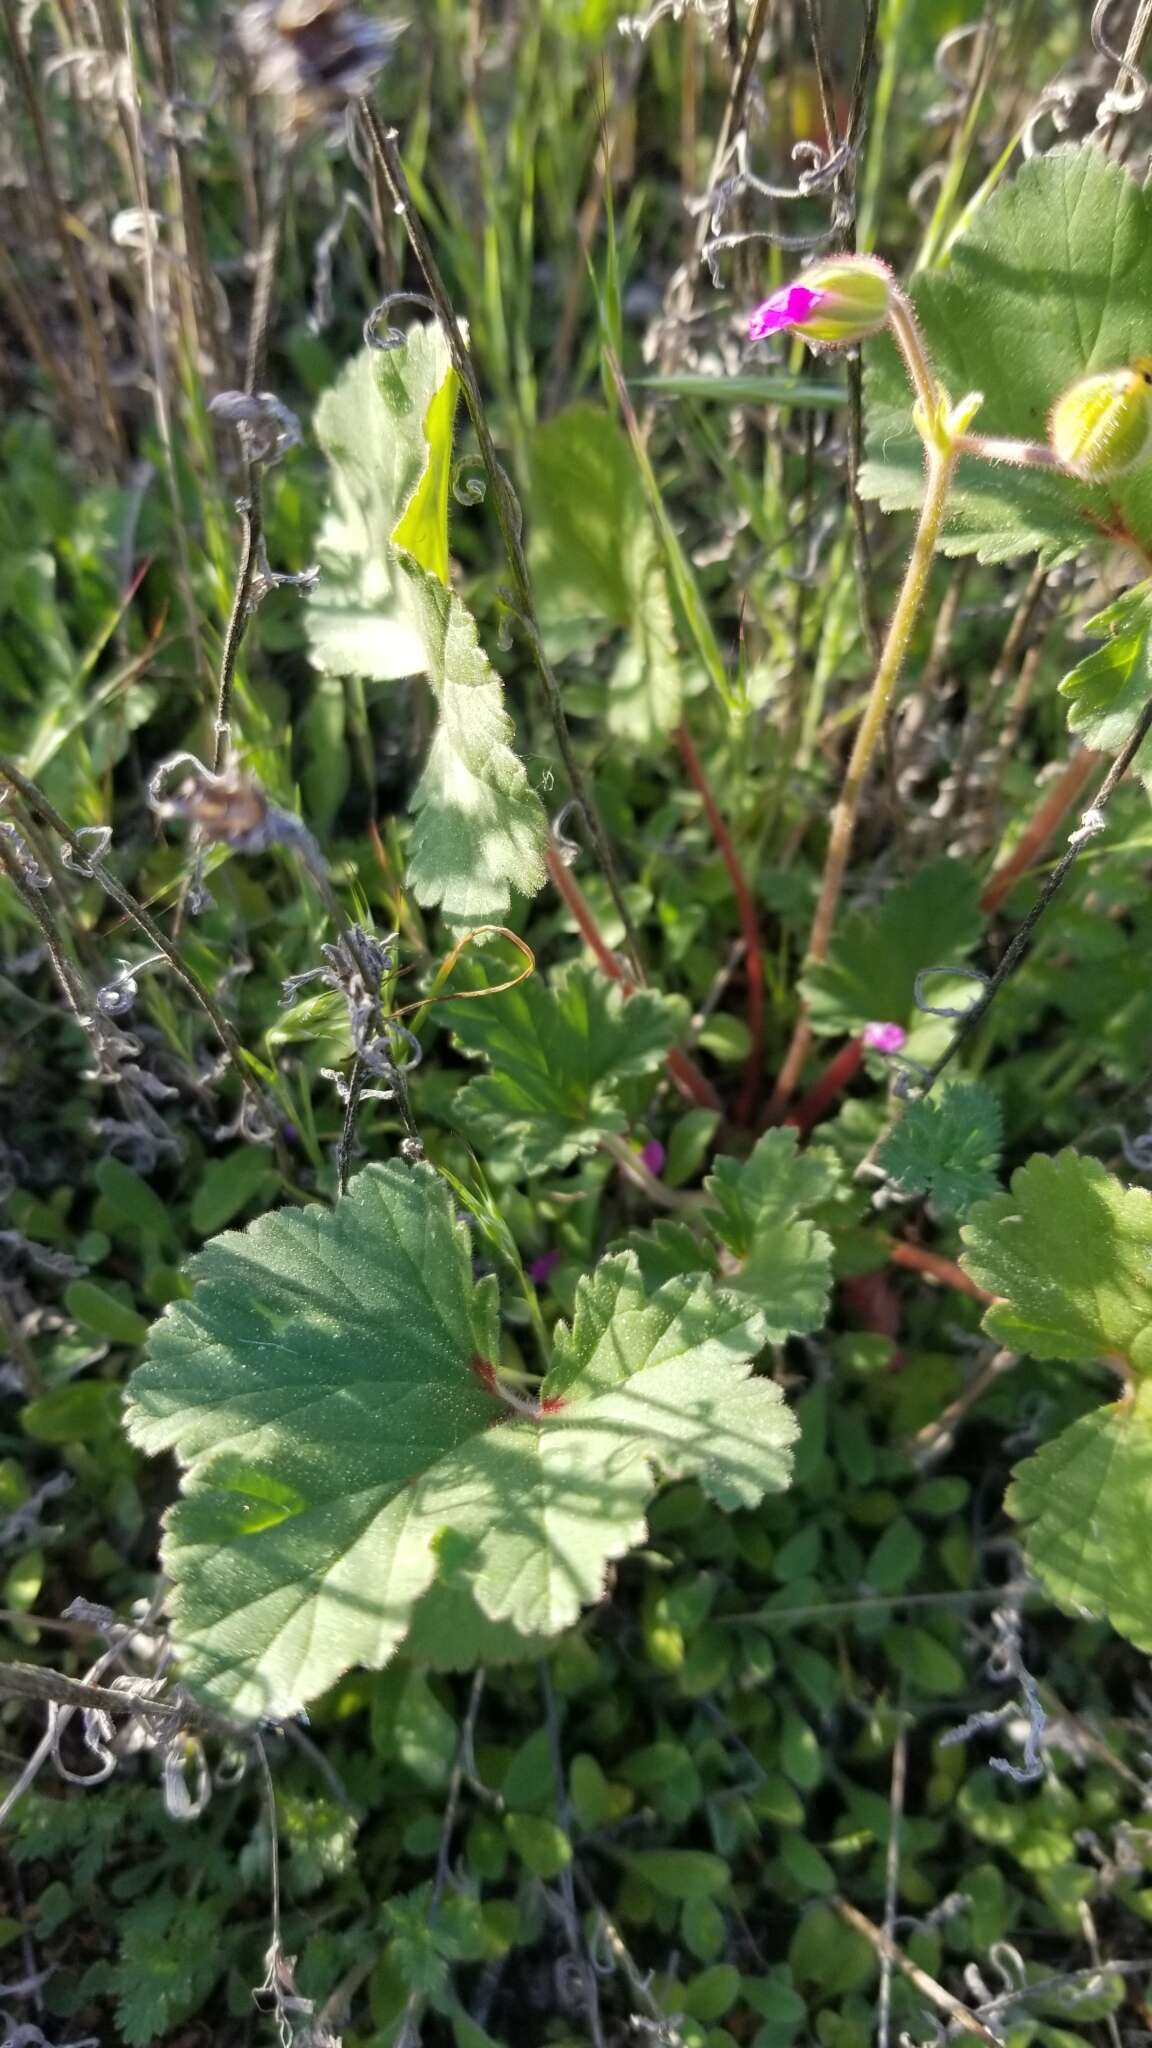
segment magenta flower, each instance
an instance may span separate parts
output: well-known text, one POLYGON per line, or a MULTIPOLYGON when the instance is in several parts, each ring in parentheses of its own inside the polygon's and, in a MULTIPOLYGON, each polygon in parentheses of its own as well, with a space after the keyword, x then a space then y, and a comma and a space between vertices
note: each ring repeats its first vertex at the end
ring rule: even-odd
POLYGON ((824 292, 814 291, 799 283, 792 283, 777 290, 754 311, 750 318, 748 331, 751 341, 765 340, 772 333, 797 326, 807 320, 828 295, 824 292))
POLYGON ((871 257, 844 256, 814 263, 797 279, 781 287, 756 308, 749 319, 749 337, 756 342, 784 329, 796 331, 812 344, 831 346, 852 344, 878 332, 887 323, 892 305, 893 280, 885 265, 871 257))
POLYGON ((561 1253, 558 1249, 552 1248, 528 1264, 527 1271, 528 1277, 536 1287, 547 1283, 555 1269, 561 1262, 561 1253))
POLYGON ((644 1146, 640 1154, 641 1161, 651 1174, 658 1177, 662 1173, 666 1158, 665 1147, 657 1140, 653 1139, 644 1146))
POLYGON ((906 1042, 907 1032, 900 1024, 893 1022, 871 1022, 865 1026, 862 1036, 865 1048, 885 1054, 892 1054, 900 1051, 906 1042))

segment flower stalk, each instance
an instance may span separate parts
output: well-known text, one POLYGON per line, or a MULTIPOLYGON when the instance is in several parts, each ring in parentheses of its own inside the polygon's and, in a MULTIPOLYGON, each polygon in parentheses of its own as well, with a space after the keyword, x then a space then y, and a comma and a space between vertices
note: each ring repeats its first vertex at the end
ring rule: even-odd
MULTIPOLYGON (((806 954, 809 965, 827 958, 863 795, 891 704, 924 603, 956 463, 981 400, 979 394, 970 394, 954 406, 937 383, 910 299, 892 279, 886 281, 886 319, 902 357, 915 397, 913 416, 926 450, 926 488, 914 545, 885 637, 835 808, 819 894, 806 954)), ((769 1107, 769 1121, 780 1120, 798 1083, 812 1039, 807 1006, 802 1007, 769 1107)), ((797 311, 787 322, 803 334, 809 321, 808 294, 786 300, 797 311)), ((753 315, 754 331, 765 325, 765 307, 753 315)), ((786 312, 785 295, 779 295, 781 315, 786 312)), ((848 270, 852 259, 844 259, 842 269, 848 270)))

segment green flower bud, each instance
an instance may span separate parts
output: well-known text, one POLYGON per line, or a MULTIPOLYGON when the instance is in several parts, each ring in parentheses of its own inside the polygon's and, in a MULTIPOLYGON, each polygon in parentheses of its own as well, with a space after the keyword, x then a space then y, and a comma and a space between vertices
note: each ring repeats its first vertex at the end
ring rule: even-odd
POLYGON ((782 288, 756 308, 749 321, 749 338, 759 340, 778 330, 793 330, 812 342, 829 345, 854 343, 880 331, 888 320, 891 301, 891 276, 886 266, 877 259, 848 257, 817 262, 804 270, 800 277, 782 288))
POLYGON ((1071 473, 1091 483, 1105 483, 1128 473, 1152 455, 1152 359, 1142 358, 1129 367, 1084 378, 1070 387, 1056 402, 1049 417, 1049 442, 1062 465, 1071 473))

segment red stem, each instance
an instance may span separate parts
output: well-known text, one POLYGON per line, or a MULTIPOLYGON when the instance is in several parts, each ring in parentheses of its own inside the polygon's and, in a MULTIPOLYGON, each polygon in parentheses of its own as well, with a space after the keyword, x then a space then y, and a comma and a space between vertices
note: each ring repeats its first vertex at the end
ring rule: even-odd
POLYGON ((864 1046, 862 1035, 847 1042, 829 1062, 810 1090, 784 1119, 785 1124, 797 1128, 802 1134, 808 1132, 838 1100, 861 1066, 864 1046))
POLYGON ((889 1259, 892 1264, 919 1272, 985 1303, 991 1303, 997 1298, 983 1289, 954 1261, 917 1245, 904 1241, 892 1241, 889 1250, 889 1259))
POLYGON ((687 772, 700 797, 730 879, 737 904, 744 942, 747 985, 747 1020, 750 1042, 741 1089, 735 1111, 735 1120, 743 1125, 750 1121, 762 1083, 764 1027, 764 980, 759 928, 754 901, 725 821, 721 813, 697 750, 685 725, 680 724, 674 735, 687 772))
POLYGON ((1042 853, 1052 835, 1075 802, 1095 769, 1104 759, 1103 754, 1080 746, 1071 756, 1063 773, 1044 798, 1006 861, 993 874, 986 885, 980 900, 980 909, 991 915, 1000 905, 1015 883, 1042 853))
MULTIPOLYGON (((572 915, 583 937, 604 973, 621 986, 625 996, 632 995, 637 985, 603 938, 591 908, 570 871, 559 856, 554 845, 549 844, 547 861, 550 877, 572 915)), ((683 1050, 674 1047, 667 1054, 666 1063, 670 1075, 684 1096, 698 1105, 722 1113, 723 1104, 712 1084, 683 1050)))

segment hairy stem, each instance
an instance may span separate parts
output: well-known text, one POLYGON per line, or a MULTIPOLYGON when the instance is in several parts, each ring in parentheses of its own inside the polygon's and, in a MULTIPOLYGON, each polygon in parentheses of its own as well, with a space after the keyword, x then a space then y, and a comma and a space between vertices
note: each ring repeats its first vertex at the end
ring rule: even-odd
POLYGON ((891 1243, 888 1254, 890 1263, 928 1276, 953 1289, 985 1303, 991 1302, 994 1298, 978 1285, 957 1263, 924 1247, 902 1240, 891 1243))
POLYGON ((964 433, 957 437, 957 448, 960 453, 968 453, 994 463, 1006 463, 1016 467, 1059 470, 1063 467, 1054 451, 1045 443, 1030 442, 1013 438, 964 433))
MULTIPOLYGON (((891 702, 924 601, 955 462, 955 449, 933 441, 927 443, 927 488, 915 541, 856 737, 834 814, 818 902, 809 937, 807 960, 812 965, 827 957, 863 794, 891 702)), ((798 1081, 811 1039, 806 1007, 801 1012, 773 1096, 772 1113, 778 1116, 786 1105, 798 1081)), ((917 333, 916 346, 926 375, 930 376, 917 333)))

